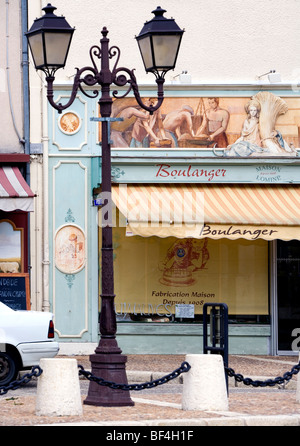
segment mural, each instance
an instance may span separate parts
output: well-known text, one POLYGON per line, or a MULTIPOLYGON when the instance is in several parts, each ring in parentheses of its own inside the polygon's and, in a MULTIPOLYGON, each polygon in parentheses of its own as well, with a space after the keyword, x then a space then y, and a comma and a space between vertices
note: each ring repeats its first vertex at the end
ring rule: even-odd
POLYGON ((71 135, 75 133, 80 129, 81 121, 79 116, 74 112, 66 112, 60 117, 59 122, 59 127, 60 129, 63 133, 71 135))
MULTIPOLYGON (((140 108, 134 98, 125 98, 114 100, 112 108, 112 116, 124 119, 111 123, 111 133, 112 147, 119 148, 194 148, 211 150, 212 156, 236 156, 240 157, 257 156, 296 156, 300 135, 300 98, 288 98, 284 100, 269 92, 260 92, 251 97, 198 97, 182 98, 174 97, 165 99, 160 109, 151 115, 140 108)), ((144 98, 145 103, 156 103, 156 98, 144 98)))
POLYGON ((164 271, 159 281, 164 285, 167 285, 179 287, 193 285, 196 281, 195 272, 205 268, 205 266, 209 258, 209 252, 207 247, 208 239, 199 240, 190 238, 190 239, 177 240, 176 242, 171 245, 166 254, 165 258, 159 265, 159 270, 164 271))
POLYGON ((55 264, 58 269, 63 272, 67 274, 73 274, 79 272, 83 267, 85 263, 85 237, 83 231, 75 225, 66 225, 59 229, 55 237, 55 264))
POLYGON ((288 109, 287 104, 280 98, 268 92, 261 92, 256 95, 246 104, 245 109, 247 116, 242 126, 241 136, 232 146, 228 146, 224 152, 224 156, 275 156, 286 155, 296 156, 297 153, 293 144, 288 144, 284 139, 280 131, 276 130, 276 124, 278 116, 287 113, 288 109))

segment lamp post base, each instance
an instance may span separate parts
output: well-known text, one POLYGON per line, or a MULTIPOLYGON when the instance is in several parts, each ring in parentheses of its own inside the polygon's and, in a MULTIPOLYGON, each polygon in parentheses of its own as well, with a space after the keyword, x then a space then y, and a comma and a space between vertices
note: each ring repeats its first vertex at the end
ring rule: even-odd
MULTIPOLYGON (((119 354, 103 354, 97 353, 90 356, 90 359, 92 367, 92 374, 102 378, 106 381, 110 381, 119 384, 128 384, 125 367, 127 356, 119 354)), ((84 404, 89 405, 109 407, 133 406, 134 404, 130 397, 130 392, 126 390, 113 389, 109 387, 100 385, 95 382, 90 381, 88 394, 86 399, 84 400, 84 404)))

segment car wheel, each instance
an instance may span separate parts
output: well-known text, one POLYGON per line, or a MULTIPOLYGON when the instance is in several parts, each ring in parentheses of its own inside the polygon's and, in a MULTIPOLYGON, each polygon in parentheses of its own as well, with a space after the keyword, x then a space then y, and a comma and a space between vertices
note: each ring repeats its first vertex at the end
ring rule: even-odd
POLYGON ((6 353, 0 352, 0 386, 3 386, 8 384, 12 381, 17 377, 18 371, 17 365, 15 359, 10 354, 6 353))

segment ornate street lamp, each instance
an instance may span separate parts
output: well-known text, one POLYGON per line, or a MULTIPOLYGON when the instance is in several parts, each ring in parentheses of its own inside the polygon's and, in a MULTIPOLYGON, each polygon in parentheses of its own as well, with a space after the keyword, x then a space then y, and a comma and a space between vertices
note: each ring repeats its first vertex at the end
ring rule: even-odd
MULTIPOLYGON (((95 45, 90 48, 91 66, 77 69, 69 101, 64 105, 54 101, 53 87, 54 77, 56 70, 64 67, 74 30, 66 21, 64 17, 59 17, 54 14, 55 7, 49 4, 44 9, 45 15, 35 20, 30 30, 26 33, 36 69, 43 71, 46 76, 48 100, 52 107, 60 113, 73 103, 79 90, 89 98, 96 98, 101 91, 99 102, 101 118, 92 119, 101 121, 102 139, 102 193, 106 197, 111 195, 111 161, 109 123, 116 118, 111 118, 112 99, 110 95, 110 88, 113 83, 118 87, 128 86, 128 90, 120 97, 115 89, 112 94, 114 98, 125 97, 132 90, 139 105, 151 114, 161 106, 164 97, 163 86, 165 75, 169 70, 174 69, 180 45, 183 32, 177 25, 173 19, 168 19, 163 16, 165 10, 159 7, 154 12, 154 18, 145 24, 140 34, 136 37, 139 46, 146 71, 154 74, 156 79, 158 100, 155 106, 143 104, 133 70, 117 66, 120 55, 120 49, 115 46, 109 47, 108 31, 104 26, 99 46, 95 45), (101 86, 101 90, 86 91, 84 87, 93 87, 97 85, 101 86), (110 71, 109 60, 116 56, 116 62, 110 71), (97 64, 97 58, 101 61, 99 70, 97 64)), ((127 383, 125 365, 127 358, 122 353, 116 341, 116 318, 114 306, 113 250, 112 243, 112 226, 109 220, 111 215, 111 200, 108 200, 106 211, 102 216, 102 264, 100 330, 101 335, 99 343, 94 354, 90 356, 93 374, 106 380, 118 383, 127 383)), ((128 406, 133 404, 128 391, 112 389, 90 382, 89 391, 85 403, 98 406, 128 406)))
POLYGON ((30 30, 27 34, 28 41, 31 51, 36 69, 44 71, 47 77, 54 75, 57 69, 64 68, 68 54, 73 34, 75 29, 70 27, 64 17, 57 17, 54 13, 55 8, 50 3, 43 10, 45 11, 45 15, 40 18, 35 20, 30 30))
POLYGON ((136 37, 144 64, 146 72, 152 72, 158 77, 164 77, 165 73, 175 67, 182 36, 183 32, 178 26, 173 19, 167 19, 162 15, 167 11, 158 6, 157 9, 153 12, 155 16, 151 21, 146 22, 139 35, 136 37))

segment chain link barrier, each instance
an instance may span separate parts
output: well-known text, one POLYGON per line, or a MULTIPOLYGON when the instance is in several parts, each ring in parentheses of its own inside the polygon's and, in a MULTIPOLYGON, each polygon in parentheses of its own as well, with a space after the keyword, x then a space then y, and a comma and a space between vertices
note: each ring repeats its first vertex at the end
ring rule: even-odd
POLYGON ((254 380, 248 377, 245 378, 243 375, 235 373, 235 371, 231 368, 225 367, 225 371, 229 377, 234 377, 236 382, 243 382, 243 384, 247 386, 260 387, 273 387, 276 385, 284 385, 288 383, 292 379, 293 375, 297 375, 300 370, 300 360, 297 365, 293 366, 290 372, 284 373, 282 377, 277 377, 273 379, 268 379, 264 381, 260 380, 254 380))
MULTIPOLYGON (((146 389, 150 389, 166 383, 189 371, 192 368, 188 362, 183 362, 180 367, 174 370, 173 372, 158 379, 139 384, 120 384, 110 381, 108 381, 94 375, 90 372, 85 370, 82 365, 78 365, 79 374, 89 380, 97 383, 97 384, 115 389, 129 391, 138 391, 146 389)), ((260 380, 254 380, 237 373, 231 368, 225 366, 225 373, 230 377, 234 377, 236 382, 242 382, 245 386, 262 387, 273 387, 277 385, 283 385, 289 382, 293 376, 299 373, 300 369, 300 360, 299 363, 292 367, 291 371, 284 373, 282 377, 277 377, 273 379, 268 379, 264 381, 260 380)), ((8 391, 17 389, 31 381, 32 377, 38 377, 44 372, 39 366, 35 366, 30 373, 25 374, 20 380, 16 380, 5 386, 0 386, 0 396, 5 395, 8 391)))
POLYGON ((183 362, 180 367, 175 370, 169 374, 164 376, 161 378, 140 384, 119 384, 109 381, 107 381, 102 378, 98 377, 94 375, 90 372, 84 370, 83 366, 79 365, 79 375, 82 375, 89 380, 95 382, 100 385, 109 387, 113 389, 125 390, 130 391, 138 391, 146 389, 150 389, 155 387, 166 383, 176 378, 181 374, 189 371, 191 367, 188 362, 183 362))
POLYGON ((24 375, 21 379, 13 381, 6 386, 0 386, 0 396, 5 394, 10 390, 16 390, 20 388, 23 385, 27 384, 34 377, 38 377, 42 374, 43 370, 38 366, 34 366, 36 367, 33 367, 31 373, 28 373, 24 375))

